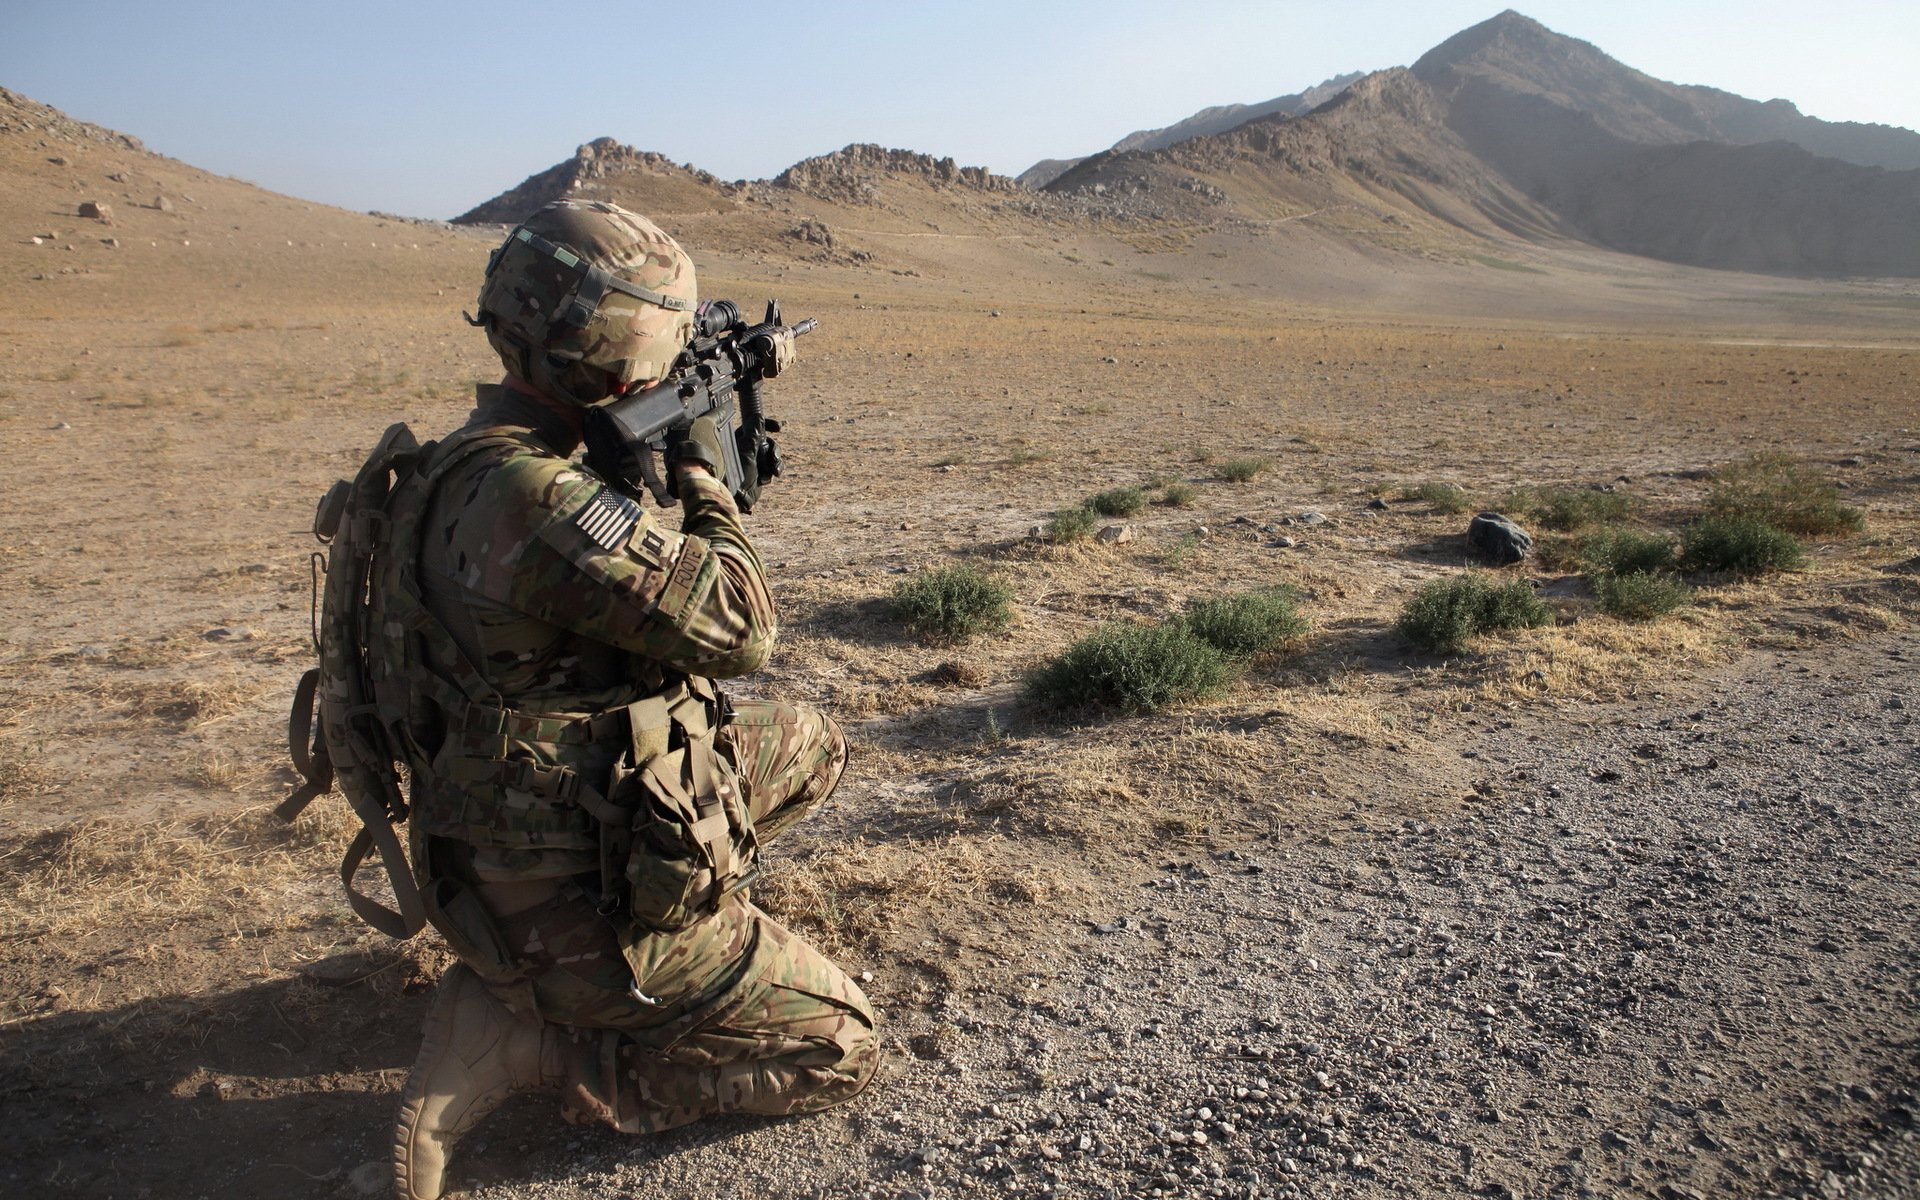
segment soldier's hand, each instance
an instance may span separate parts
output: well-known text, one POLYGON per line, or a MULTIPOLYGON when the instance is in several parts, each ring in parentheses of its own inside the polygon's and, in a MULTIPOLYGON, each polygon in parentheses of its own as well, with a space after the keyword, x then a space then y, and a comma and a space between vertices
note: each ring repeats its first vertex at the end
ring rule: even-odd
POLYGON ((670 432, 665 457, 667 465, 673 469, 685 464, 700 464, 717 477, 723 474, 725 461, 720 432, 715 421, 709 417, 701 417, 687 425, 670 432))

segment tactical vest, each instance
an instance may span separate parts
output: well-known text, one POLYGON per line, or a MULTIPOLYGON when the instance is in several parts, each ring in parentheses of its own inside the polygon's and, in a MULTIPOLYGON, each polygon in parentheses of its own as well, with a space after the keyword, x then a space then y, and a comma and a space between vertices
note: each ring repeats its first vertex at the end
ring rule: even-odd
MULTIPOLYGON (((293 759, 308 782, 277 811, 289 821, 336 778, 364 824, 341 866, 350 905, 375 928, 404 939, 431 921, 463 959, 478 964, 503 957, 489 919, 458 881, 430 878, 423 844, 431 836, 502 848, 598 850, 600 911, 653 931, 681 930, 715 911, 728 896, 752 882, 756 847, 748 806, 730 757, 716 736, 729 715, 724 697, 707 679, 675 675, 665 687, 618 707, 594 712, 531 712, 511 707, 428 607, 418 580, 420 535, 436 486, 458 466, 487 451, 535 450, 522 436, 503 428, 472 427, 421 447, 403 424, 391 427, 354 481, 335 484, 316 514, 315 533, 330 550, 317 630, 321 664, 300 680, 289 728, 293 759), (377 849, 394 888, 397 913, 358 891, 353 882, 370 849, 377 849), (408 819, 413 853, 403 854, 392 826, 408 819)), ((511 972, 511 962, 497 961, 495 975, 511 972)))

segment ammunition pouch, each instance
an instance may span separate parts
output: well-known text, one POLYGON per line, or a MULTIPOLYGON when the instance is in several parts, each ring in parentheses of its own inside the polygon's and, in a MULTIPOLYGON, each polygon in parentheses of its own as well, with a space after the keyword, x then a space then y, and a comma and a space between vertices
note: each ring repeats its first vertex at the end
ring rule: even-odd
POLYGON ((606 896, 623 896, 628 917, 643 928, 667 933, 688 927, 719 909, 725 900, 755 879, 757 846, 746 798, 735 766, 716 738, 727 713, 724 698, 704 679, 692 679, 682 695, 651 698, 641 704, 648 718, 663 717, 661 723, 642 725, 636 712, 632 744, 611 771, 606 802, 627 820, 603 822, 601 862, 606 896), (616 864, 623 888, 611 878, 616 864))

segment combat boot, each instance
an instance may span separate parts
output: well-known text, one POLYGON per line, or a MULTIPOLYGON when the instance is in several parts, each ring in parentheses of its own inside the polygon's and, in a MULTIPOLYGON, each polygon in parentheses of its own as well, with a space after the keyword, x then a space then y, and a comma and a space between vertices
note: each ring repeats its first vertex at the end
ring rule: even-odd
POLYGON ((444 1173, 453 1144, 514 1092, 559 1083, 561 1046, 558 1029, 520 1020, 463 964, 457 964, 444 975, 424 1025, 422 1047, 404 1088, 394 1136, 393 1161, 397 1195, 403 1200, 436 1200, 442 1193, 444 1173))

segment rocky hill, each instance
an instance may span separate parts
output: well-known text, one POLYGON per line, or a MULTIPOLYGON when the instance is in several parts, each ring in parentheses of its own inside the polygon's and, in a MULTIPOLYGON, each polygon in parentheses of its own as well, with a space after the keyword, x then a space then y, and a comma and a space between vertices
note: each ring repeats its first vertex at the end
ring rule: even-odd
POLYGON ((659 215, 723 211, 733 206, 738 189, 697 168, 677 165, 658 153, 637 150, 606 136, 577 147, 574 156, 526 179, 521 184, 453 218, 460 224, 508 224, 520 222, 549 202, 568 196, 611 200, 641 212, 659 215))
POLYGON ((138 138, 73 118, 60 111, 0 86, 0 135, 14 135, 21 140, 35 139, 42 148, 50 149, 60 144, 71 145, 91 143, 112 148, 144 152, 145 147, 138 138))
POLYGON ((1177 123, 1160 129, 1137 131, 1114 143, 1113 150, 1147 150, 1163 148, 1194 137, 1223 132, 1260 117, 1275 115, 1295 116, 1308 112, 1331 100, 1364 76, 1363 72, 1351 72, 1336 76, 1308 89, 1255 104, 1231 104, 1207 108, 1177 123))
MULTIPOLYGON (((1136 131, 1117 141, 1109 150, 1113 152, 1160 149, 1191 138, 1224 132, 1252 120, 1271 115, 1300 115, 1326 102, 1364 75, 1360 71, 1336 76, 1308 89, 1254 104, 1229 104, 1209 107, 1171 125, 1155 129, 1136 131)), ((1017 176, 1019 182, 1033 188, 1042 188, 1087 158, 1043 159, 1017 176)))
POLYGON ((798 162, 775 178, 774 185, 821 199, 841 203, 863 204, 875 200, 879 184, 888 180, 910 180, 936 187, 987 193, 1021 193, 1024 189, 1016 180, 993 174, 983 167, 959 167, 954 159, 869 144, 851 144, 837 151, 798 162))

